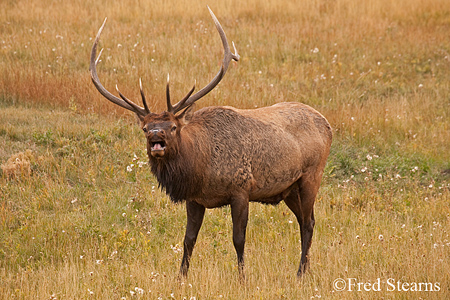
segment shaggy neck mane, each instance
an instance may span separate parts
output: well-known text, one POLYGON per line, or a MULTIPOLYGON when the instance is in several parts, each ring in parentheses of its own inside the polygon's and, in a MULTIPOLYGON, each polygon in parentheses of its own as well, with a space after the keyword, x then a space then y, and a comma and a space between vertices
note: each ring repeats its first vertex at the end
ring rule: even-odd
POLYGON ((195 191, 195 187, 201 186, 201 181, 200 176, 196 175, 195 171, 193 158, 195 157, 194 152, 187 156, 185 149, 181 149, 177 153, 160 159, 149 156, 152 173, 156 176, 160 188, 165 189, 166 192, 170 197, 173 202, 178 203, 186 200, 188 196, 193 196, 195 191))

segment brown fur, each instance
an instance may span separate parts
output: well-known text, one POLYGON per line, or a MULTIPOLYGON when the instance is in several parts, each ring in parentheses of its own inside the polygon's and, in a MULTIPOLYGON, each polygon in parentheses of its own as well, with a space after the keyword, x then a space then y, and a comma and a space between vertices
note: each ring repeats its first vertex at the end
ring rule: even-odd
POLYGON ((313 212, 314 200, 319 187, 324 167, 330 150, 332 135, 330 126, 322 115, 307 105, 296 103, 280 103, 269 107, 251 110, 241 110, 231 107, 206 107, 194 113, 190 107, 180 117, 166 112, 159 114, 151 114, 144 118, 143 127, 147 128, 148 152, 152 171, 161 185, 174 202, 186 201, 188 212, 188 227, 186 232, 185 249, 181 271, 186 274, 193 248, 203 217, 204 208, 212 208, 228 205, 232 205, 232 214, 240 217, 233 217, 234 240, 241 272, 243 265, 243 250, 248 212, 248 203, 252 201, 270 204, 276 204, 284 200, 298 218, 302 232, 302 240, 306 237, 302 243, 302 261, 298 272, 299 276, 306 267, 308 250, 311 242, 314 219, 313 212), (159 129, 159 138, 164 138, 166 149, 163 157, 154 157, 151 153, 151 141, 156 137, 150 130, 155 128, 159 129), (191 220, 198 226, 189 226, 191 220), (173 126, 177 126, 175 131, 170 132, 173 126), (200 210, 200 216, 190 217, 196 215, 200 210))

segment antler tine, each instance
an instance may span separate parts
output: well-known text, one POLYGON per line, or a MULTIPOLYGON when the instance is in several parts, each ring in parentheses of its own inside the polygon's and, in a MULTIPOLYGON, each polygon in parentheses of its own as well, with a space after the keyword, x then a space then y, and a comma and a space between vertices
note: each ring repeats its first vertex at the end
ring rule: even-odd
MULTIPOLYGON (((116 90, 118 93, 121 99, 123 99, 126 103, 132 107, 132 111, 139 115, 139 109, 141 109, 143 108, 137 105, 133 102, 127 98, 122 94, 118 88, 118 86, 116 83, 116 90)), ((143 116, 145 116, 144 114, 143 116)))
POLYGON ((234 55, 230 50, 230 48, 227 40, 226 35, 218 20, 212 11, 209 6, 207 6, 210 13, 221 38, 225 52, 223 63, 224 68, 224 72, 226 72, 231 61, 232 60, 239 61, 240 57, 236 49, 234 42, 232 41, 233 46, 235 53, 234 55))
POLYGON ((167 104, 168 112, 173 112, 173 109, 174 111, 172 104, 171 106, 170 95, 170 91, 169 87, 170 77, 168 73, 167 77, 166 94, 167 104))
POLYGON ((145 110, 147 114, 150 114, 150 111, 146 101, 145 95, 143 89, 141 77, 140 79, 139 77, 140 92, 142 100, 145 110))
MULTIPOLYGON (((196 82, 195 82, 193 87, 192 88, 182 100, 181 100, 174 106, 172 111, 171 112, 175 113, 174 114, 182 109, 182 108, 179 107, 184 107, 185 102, 186 102, 194 91, 196 86, 196 82)), ((190 105, 192 105, 191 103, 190 105)))
POLYGON ((175 113, 191 105, 198 100, 210 92, 221 80, 225 74, 232 59, 233 60, 237 61, 241 58, 239 55, 233 42, 233 46, 235 53, 233 54, 230 49, 225 33, 221 25, 212 11, 208 6, 209 11, 211 15, 221 38, 224 49, 224 57, 220 71, 216 75, 209 84, 193 95, 189 96, 190 94, 184 99, 173 106, 174 113, 175 113))
POLYGON ((139 118, 143 118, 146 114, 146 109, 139 106, 133 103, 129 99, 125 100, 124 98, 121 99, 115 96, 103 87, 98 76, 96 68, 98 62, 102 51, 101 51, 99 55, 96 59, 97 48, 101 33, 106 23, 107 19, 106 17, 97 34, 91 51, 90 64, 89 68, 92 81, 95 86, 100 93, 107 99, 113 103, 133 112, 137 114, 139 118))

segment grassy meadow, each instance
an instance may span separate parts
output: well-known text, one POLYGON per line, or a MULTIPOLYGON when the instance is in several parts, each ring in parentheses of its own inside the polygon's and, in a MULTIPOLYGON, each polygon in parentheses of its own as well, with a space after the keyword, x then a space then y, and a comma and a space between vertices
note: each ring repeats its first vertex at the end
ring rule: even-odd
POLYGON ((0 0, 0 299, 405 299, 450 299, 450 7, 447 0, 303 0, 197 1, 177 0, 102 1, 0 0), (186 217, 184 206, 172 204, 159 187, 148 166, 144 140, 134 116, 103 99, 91 83, 88 70, 91 44, 104 18, 109 17, 99 46, 105 48, 97 70, 104 85, 112 92, 116 83, 127 97, 138 100, 140 76, 153 111, 165 110, 165 78, 170 72, 172 99, 181 99, 196 81, 199 88, 207 84, 220 68, 223 48, 206 6, 214 10, 230 41, 234 41, 242 60, 231 65, 223 81, 197 106, 224 105, 246 108, 265 106, 284 101, 300 101, 320 110, 333 127, 334 141, 315 208, 316 225, 311 250, 311 269, 302 279, 295 278, 300 258, 299 227, 292 213, 282 202, 278 207, 251 204, 246 245, 246 281, 240 283, 231 234, 230 208, 208 209, 192 259, 187 280, 178 279, 186 217))

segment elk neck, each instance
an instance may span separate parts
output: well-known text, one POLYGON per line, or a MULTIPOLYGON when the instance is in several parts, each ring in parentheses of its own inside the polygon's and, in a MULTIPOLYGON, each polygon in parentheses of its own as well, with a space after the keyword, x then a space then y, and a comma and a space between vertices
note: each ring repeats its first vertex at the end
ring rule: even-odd
POLYGON ((192 134, 184 132, 188 130, 183 130, 177 139, 177 147, 166 156, 162 158, 155 158, 149 154, 149 159, 152 173, 156 176, 160 188, 164 189, 174 203, 179 203, 193 196, 200 191, 196 188, 203 185, 203 181, 202 166, 204 165, 200 158, 205 157, 199 154, 200 148, 195 146, 193 140, 195 140, 192 134))

